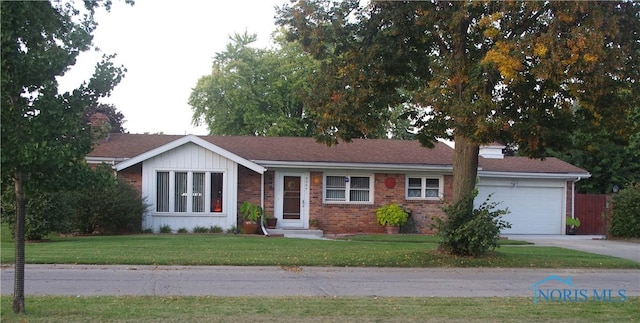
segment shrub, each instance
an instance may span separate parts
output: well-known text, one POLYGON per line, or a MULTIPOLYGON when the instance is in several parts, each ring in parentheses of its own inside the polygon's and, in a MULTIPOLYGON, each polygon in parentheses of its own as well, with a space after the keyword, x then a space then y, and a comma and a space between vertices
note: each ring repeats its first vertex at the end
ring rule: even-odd
POLYGON ((222 227, 218 226, 212 226, 211 228, 210 226, 209 232, 212 233, 222 233, 223 231, 222 227))
POLYGON ((637 183, 619 191, 613 198, 613 212, 609 229, 610 235, 614 237, 627 238, 640 238, 640 183, 637 183))
POLYGON ((208 233, 209 230, 205 227, 197 226, 193 228, 193 233, 208 233))
POLYGON ((377 221, 380 225, 399 226, 405 223, 408 217, 408 213, 401 207, 398 204, 394 203, 378 208, 376 211, 376 217, 377 221))
POLYGON ((172 228, 170 227, 171 226, 166 224, 161 226, 160 225, 159 232, 164 234, 168 233, 172 233, 172 228))
POLYGON ((231 234, 235 234, 239 233, 239 229, 235 226, 233 226, 225 231, 227 232, 225 233, 231 234))
MULTIPOLYGON (((28 185, 25 189, 25 205, 26 209, 25 230, 25 239, 32 240, 40 239, 51 232, 67 233, 73 231, 87 234, 96 233, 138 233, 141 229, 142 218, 147 206, 137 190, 124 181, 118 181, 113 175, 113 171, 106 165, 92 169, 88 167, 81 167, 74 170, 74 174, 80 182, 77 189, 69 190, 62 189, 53 192, 34 189, 38 185, 28 185)), ((15 207, 13 191, 7 187, 2 196, 3 221, 8 222, 11 227, 15 219, 15 207)))
POLYGON ((494 250, 498 246, 499 234, 502 229, 511 227, 509 223, 501 219, 501 216, 508 214, 508 210, 495 209, 499 203, 495 202, 490 202, 490 196, 477 208, 473 208, 473 201, 479 192, 475 189, 472 194, 464 197, 455 203, 443 208, 447 218, 443 220, 439 218, 434 218, 436 228, 438 229, 438 235, 440 242, 440 247, 444 250, 457 255, 468 256, 481 256, 490 250, 494 250))
POLYGON ((577 218, 566 217, 566 224, 567 226, 572 227, 579 228, 581 224, 580 219, 576 217, 577 218))
MULTIPOLYGON (((54 192, 44 192, 32 191, 25 200, 26 215, 25 220, 25 240, 40 240, 52 232, 69 232, 71 224, 70 221, 74 215, 72 193, 64 191, 54 192)), ((8 223, 11 230, 14 235, 15 215, 15 199, 13 191, 7 190, 2 197, 2 221, 8 223)))
POLYGON ((101 233, 105 234, 116 233, 141 233, 142 218, 146 210, 147 205, 136 189, 125 181, 114 178, 109 168, 100 167, 87 173, 83 189, 76 192, 76 216, 74 220, 74 230, 84 233, 101 233))
POLYGON ((184 234, 188 233, 188 230, 185 228, 179 228, 177 231, 177 233, 184 234))
POLYGON ((142 232, 144 234, 151 234, 153 233, 153 229, 149 228, 145 228, 147 229, 143 229, 142 232))

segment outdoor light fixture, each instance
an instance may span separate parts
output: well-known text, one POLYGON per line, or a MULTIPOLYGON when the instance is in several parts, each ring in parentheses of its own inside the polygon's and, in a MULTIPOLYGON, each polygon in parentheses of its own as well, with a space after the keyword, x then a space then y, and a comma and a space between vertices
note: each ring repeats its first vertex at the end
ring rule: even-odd
POLYGON ((619 191, 619 186, 615 184, 614 185, 612 188, 612 192, 614 193, 618 193, 619 191))

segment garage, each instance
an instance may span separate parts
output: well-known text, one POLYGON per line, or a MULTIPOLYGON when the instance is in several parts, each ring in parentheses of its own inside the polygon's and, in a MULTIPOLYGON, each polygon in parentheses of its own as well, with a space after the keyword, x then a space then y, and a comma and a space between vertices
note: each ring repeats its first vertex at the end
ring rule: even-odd
POLYGON ((502 202, 498 207, 502 209, 508 208, 510 212, 502 218, 509 222, 512 227, 501 232, 505 234, 564 234, 563 222, 566 211, 563 203, 566 199, 566 182, 555 180, 494 179, 482 179, 478 184, 479 193, 475 203, 477 207, 492 193, 491 200, 502 202))

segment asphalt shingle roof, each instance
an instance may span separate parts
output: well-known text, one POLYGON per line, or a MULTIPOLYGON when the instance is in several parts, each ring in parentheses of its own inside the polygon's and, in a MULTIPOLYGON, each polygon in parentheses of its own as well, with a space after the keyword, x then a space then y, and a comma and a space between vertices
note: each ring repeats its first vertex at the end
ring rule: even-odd
MULTIPOLYGON (((213 144, 248 160, 259 161, 339 163, 415 165, 451 166, 453 159, 453 149, 447 145, 439 142, 431 149, 423 147, 417 141, 374 139, 355 139, 349 143, 342 142, 331 147, 317 142, 312 138, 294 137, 259 137, 237 136, 198 136, 213 144)), ((119 134, 111 134, 108 140, 97 145, 88 157, 99 157, 125 159, 134 157, 183 137, 179 135, 119 134)), ((506 157, 502 159, 488 159, 480 157, 479 162, 480 169, 486 171, 539 173, 587 173, 586 171, 556 158, 548 158, 544 160, 536 160, 523 157, 506 157)))

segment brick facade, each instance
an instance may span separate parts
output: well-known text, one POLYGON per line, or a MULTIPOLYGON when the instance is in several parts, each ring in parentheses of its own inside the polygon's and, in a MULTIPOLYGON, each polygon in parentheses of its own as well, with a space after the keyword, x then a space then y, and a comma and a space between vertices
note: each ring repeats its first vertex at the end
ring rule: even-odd
MULTIPOLYGON (((405 200, 405 174, 378 173, 374 174, 374 204, 322 204, 323 184, 323 172, 311 172, 310 199, 310 219, 317 219, 319 228, 328 234, 377 233, 384 233, 384 228, 377 223, 375 213, 377 208, 392 203, 397 203, 410 210, 418 233, 433 233, 431 226, 433 217, 443 217, 444 214, 441 209, 443 202, 439 200, 405 200), (396 184, 387 186, 388 181, 396 184)), ((444 189, 445 201, 450 194, 452 182, 452 176, 444 176, 444 189)))
POLYGON ((573 182, 569 181, 567 181, 566 186, 566 214, 567 218, 572 216, 573 204, 573 190, 572 192, 573 186, 573 182))
POLYGON ((118 172, 118 178, 124 180, 134 187, 142 196, 142 162, 135 165, 125 169, 118 172))
MULTIPOLYGON (((405 174, 377 173, 374 177, 374 204, 323 204, 323 172, 310 172, 311 178, 309 192, 310 196, 309 215, 309 220, 317 220, 319 228, 327 234, 374 233, 383 233, 385 229, 376 222, 375 212, 378 207, 391 203, 397 203, 412 211, 412 215, 419 233, 433 233, 431 226, 433 217, 443 217, 444 214, 441 209, 443 202, 439 200, 405 200, 405 174), (386 182, 391 178, 396 184, 388 188, 386 182)), ((261 175, 239 165, 238 172, 238 208, 245 200, 260 204, 261 175)), ((274 205, 275 195, 274 180, 275 174, 272 170, 265 173, 265 208, 265 213, 275 214, 274 205)), ((452 181, 452 176, 444 176, 444 194, 445 200, 450 200, 452 181)))
MULTIPOLYGON (((243 166, 238 165, 238 211, 243 202, 248 201, 260 205, 261 201, 261 185, 262 180, 261 175, 243 166)), ((274 208, 275 195, 274 180, 275 175, 274 171, 267 171, 264 175, 265 186, 264 187, 264 213, 273 215, 275 213, 274 208)), ((242 214, 238 213, 238 223, 240 223, 242 219, 242 214)))

